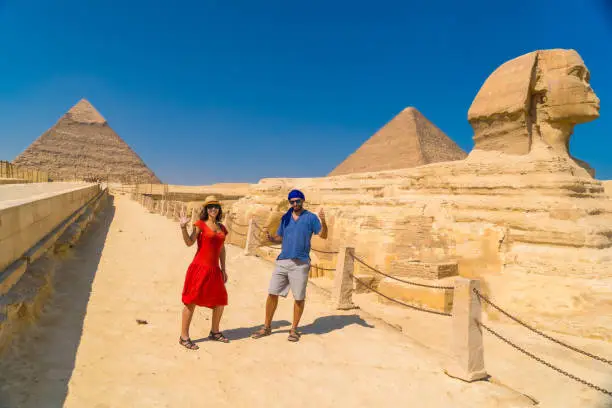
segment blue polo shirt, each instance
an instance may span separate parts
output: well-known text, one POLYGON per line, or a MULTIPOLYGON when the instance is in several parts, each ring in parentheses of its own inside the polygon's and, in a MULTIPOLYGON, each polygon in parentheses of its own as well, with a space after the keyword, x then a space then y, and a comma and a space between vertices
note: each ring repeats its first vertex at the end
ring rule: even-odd
POLYGON ((311 238, 313 234, 318 234, 322 227, 320 221, 316 215, 304 209, 296 222, 293 218, 292 211, 288 211, 282 218, 276 234, 282 237, 282 249, 277 259, 298 259, 306 262, 310 261, 311 238))

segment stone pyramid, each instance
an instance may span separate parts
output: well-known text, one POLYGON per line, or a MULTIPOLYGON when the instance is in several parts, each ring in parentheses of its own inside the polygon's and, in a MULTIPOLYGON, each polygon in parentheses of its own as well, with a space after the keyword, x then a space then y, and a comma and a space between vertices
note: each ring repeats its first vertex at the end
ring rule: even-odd
POLYGON ((331 172, 327 176, 333 176, 345 174, 398 169, 414 167, 436 162, 460 160, 467 157, 467 153, 413 107, 408 107, 401 112, 372 136, 362 145, 331 172))
POLYGON ((17 165, 37 168, 48 172, 53 180, 100 180, 112 182, 135 183, 161 183, 156 176, 136 153, 114 132, 105 119, 87 100, 82 99, 75 105, 52 127, 44 133, 12 162, 17 165))

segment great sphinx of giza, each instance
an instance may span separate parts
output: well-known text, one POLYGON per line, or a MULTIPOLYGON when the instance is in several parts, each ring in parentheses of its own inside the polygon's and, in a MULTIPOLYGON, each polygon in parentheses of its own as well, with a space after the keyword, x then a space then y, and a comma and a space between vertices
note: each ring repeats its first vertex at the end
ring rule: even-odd
MULTIPOLYGON (((275 220, 286 208, 286 193, 294 187, 306 193, 307 207, 315 211, 322 204, 328 216, 329 233, 327 241, 313 240, 313 247, 330 251, 346 244, 369 263, 387 273, 410 276, 411 271, 420 271, 415 265, 455 264, 459 275, 480 278, 484 289, 495 300, 539 327, 612 341, 612 201, 605 194, 602 182, 593 178, 593 172, 587 164, 572 157, 569 152, 569 140, 576 125, 599 117, 599 101, 588 84, 590 74, 578 53, 572 50, 545 50, 528 53, 503 64, 487 78, 469 110, 468 119, 474 130, 474 148, 464 160, 430 164, 414 168, 317 178, 283 179, 263 179, 251 187, 250 195, 235 203, 231 210, 242 224, 252 217, 260 224, 274 225, 275 220)), ((440 274, 435 279, 452 282, 453 277, 440 274)), ((325 257, 315 253, 315 262, 323 262, 325 257)), ((367 273, 360 267, 357 273, 367 273)))
POLYGON ((519 57, 503 64, 488 78, 474 100, 468 112, 468 119, 474 130, 475 150, 495 151, 513 155, 525 155, 540 150, 542 154, 548 153, 561 157, 571 158, 593 176, 593 171, 587 164, 572 157, 569 152, 569 141, 574 129, 575 125, 591 121, 599 117, 599 100, 589 85, 590 74, 579 54, 573 50, 548 50, 533 52, 519 57))

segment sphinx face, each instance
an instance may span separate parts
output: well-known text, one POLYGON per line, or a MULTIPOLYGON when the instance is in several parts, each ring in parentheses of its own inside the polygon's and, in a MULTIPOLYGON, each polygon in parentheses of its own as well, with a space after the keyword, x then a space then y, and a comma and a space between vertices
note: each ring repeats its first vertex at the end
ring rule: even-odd
POLYGON ((538 63, 542 77, 538 81, 538 90, 543 92, 543 96, 539 102, 538 109, 538 114, 542 116, 545 121, 554 122, 565 122, 571 124, 577 124, 591 121, 599 117, 600 102, 589 84, 590 74, 580 56, 574 50, 543 52, 540 56, 538 63))

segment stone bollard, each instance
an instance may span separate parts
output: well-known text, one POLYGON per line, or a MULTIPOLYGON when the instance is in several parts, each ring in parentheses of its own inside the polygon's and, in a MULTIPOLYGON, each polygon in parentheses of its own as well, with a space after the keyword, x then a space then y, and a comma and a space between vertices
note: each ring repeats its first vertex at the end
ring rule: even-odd
POLYGON ((469 382, 483 379, 489 377, 485 370, 482 329, 478 324, 481 320, 481 304, 480 300, 473 290, 480 290, 480 284, 478 280, 459 277, 455 281, 452 312, 452 327, 453 333, 452 348, 452 360, 445 371, 447 375, 469 382))
POLYGON ((331 299, 336 309, 343 310, 353 309, 358 307, 352 302, 354 262, 354 248, 350 247, 341 247, 339 250, 331 295, 331 299))
POLYGON ((246 236, 246 240, 244 250, 244 255, 253 255, 257 246, 258 241, 255 235, 255 223, 254 218, 251 218, 248 223, 248 230, 246 236))

